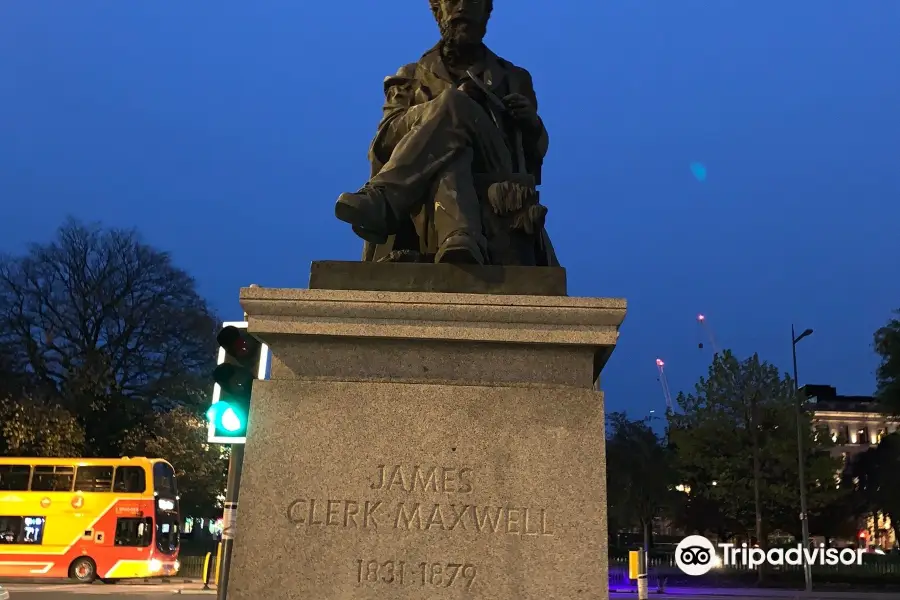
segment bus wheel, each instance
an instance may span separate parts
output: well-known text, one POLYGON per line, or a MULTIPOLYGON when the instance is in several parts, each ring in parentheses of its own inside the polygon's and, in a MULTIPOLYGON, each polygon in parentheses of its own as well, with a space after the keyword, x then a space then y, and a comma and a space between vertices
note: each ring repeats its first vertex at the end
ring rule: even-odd
POLYGON ((96 566, 93 560, 88 557, 81 557, 73 561, 69 569, 69 577, 80 583, 93 583, 97 577, 96 572, 96 566))

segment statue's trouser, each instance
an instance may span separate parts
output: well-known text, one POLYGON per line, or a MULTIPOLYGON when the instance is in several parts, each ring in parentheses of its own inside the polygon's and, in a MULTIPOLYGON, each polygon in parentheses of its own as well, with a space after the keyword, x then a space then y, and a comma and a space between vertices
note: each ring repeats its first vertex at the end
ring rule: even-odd
POLYGON ((463 92, 453 89, 445 92, 433 100, 413 107, 391 124, 391 139, 399 139, 389 160, 369 184, 383 191, 394 213, 399 216, 418 213, 423 200, 434 199, 434 225, 439 245, 450 236, 461 232, 472 236, 482 248, 486 247, 481 224, 481 212, 473 175, 473 164, 484 173, 512 173, 512 155, 500 131, 483 108, 463 92))

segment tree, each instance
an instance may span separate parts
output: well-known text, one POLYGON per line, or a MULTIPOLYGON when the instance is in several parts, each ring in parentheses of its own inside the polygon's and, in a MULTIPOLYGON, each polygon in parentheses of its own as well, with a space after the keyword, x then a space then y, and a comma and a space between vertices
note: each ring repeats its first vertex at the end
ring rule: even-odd
POLYGON ((842 487, 851 490, 851 513, 858 518, 866 518, 878 512, 879 508, 879 500, 877 496, 880 476, 874 447, 865 451, 857 453, 849 457, 842 475, 842 487))
POLYGON ((177 407, 169 411, 158 413, 152 423, 131 431, 124 444, 126 454, 162 458, 172 463, 176 473, 182 514, 200 518, 215 517, 221 506, 218 499, 224 492, 227 470, 227 458, 221 445, 207 443, 207 422, 198 417, 188 408, 177 407))
POLYGON ((0 455, 29 457, 80 456, 84 448, 84 431, 74 416, 53 401, 52 397, 39 388, 30 374, 16 371, 15 357, 10 348, 0 346, 0 455))
POLYGON ((71 220, 60 227, 53 242, 32 246, 25 255, 0 257, 0 342, 15 373, 30 373, 30 384, 47 392, 64 409, 75 415, 85 432, 85 453, 94 456, 120 456, 126 432, 151 420, 154 411, 167 410, 205 392, 214 363, 216 321, 205 301, 198 295, 192 277, 172 264, 170 256, 143 243, 135 232, 84 225, 71 220))
MULTIPOLYGON (((721 535, 743 534, 755 537, 762 546, 773 529, 787 531, 799 536, 799 471, 796 434, 797 418, 795 385, 790 377, 780 375, 778 369, 754 355, 742 361, 728 350, 715 356, 706 376, 696 384, 694 394, 678 394, 677 401, 681 413, 670 415, 670 439, 675 446, 679 471, 689 493, 688 506, 693 505, 694 529, 715 531, 721 535), (702 510, 709 519, 701 523, 702 510)), ((830 507, 839 493, 835 479, 840 464, 828 454, 830 438, 814 431, 809 415, 802 413, 800 427, 804 433, 805 467, 810 514, 830 507)))
MULTIPOLYGON (((826 425, 815 424, 811 429, 812 437, 804 439, 804 448, 807 449, 805 467, 809 528, 812 535, 821 535, 828 539, 852 537, 855 533, 855 524, 853 519, 851 489, 841 484, 841 476, 844 466, 841 459, 834 456, 833 450, 836 445, 826 425)), ((803 426, 806 427, 809 418, 803 418, 803 426)), ((792 450, 796 456, 796 447, 792 450)), ((793 468, 793 473, 797 473, 797 469, 793 468)))
POLYGON ((676 481, 672 457, 664 440, 657 435, 646 421, 633 421, 628 419, 625 413, 611 413, 608 417, 606 447, 608 510, 609 521, 617 528, 639 527, 644 534, 645 547, 649 545, 652 523, 672 501, 672 496, 676 481))
POLYGON ((898 482, 900 478, 900 433, 896 432, 883 438, 875 449, 875 461, 879 475, 880 485, 876 496, 880 511, 889 517, 895 534, 895 539, 900 540, 900 486, 898 482))
POLYGON ((80 457, 84 447, 84 432, 77 420, 73 415, 60 406, 31 396, 8 396, 0 400, 0 455, 31 457, 80 457))
MULTIPOLYGON (((732 516, 726 512, 724 503, 717 492, 718 474, 724 472, 727 461, 722 461, 720 453, 722 444, 721 427, 709 426, 695 429, 688 434, 679 428, 688 426, 689 421, 681 416, 669 413, 668 435, 675 459, 675 465, 678 481, 676 488, 681 494, 673 512, 674 522, 690 534, 708 535, 713 534, 720 539, 731 539, 736 531, 745 531, 744 527, 736 523, 732 516)), ((678 403, 684 402, 683 396, 679 394, 678 403)), ((735 446, 735 452, 740 450, 735 446)))
POLYGON ((881 358, 881 363, 876 371, 877 385, 877 395, 888 414, 900 415, 900 308, 893 313, 894 317, 890 319, 886 325, 878 329, 874 336, 874 344, 876 352, 881 358))
POLYGON ((853 492, 855 512, 856 516, 868 516, 880 513, 889 517, 896 539, 900 539, 900 486, 897 482, 900 478, 900 431, 883 437, 878 445, 854 456, 849 463, 844 478, 847 485, 853 492))

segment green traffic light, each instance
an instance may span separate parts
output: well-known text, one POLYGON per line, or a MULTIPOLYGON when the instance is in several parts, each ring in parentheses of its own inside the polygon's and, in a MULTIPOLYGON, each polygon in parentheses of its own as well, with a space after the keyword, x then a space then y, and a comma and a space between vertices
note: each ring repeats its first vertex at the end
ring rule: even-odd
POLYGON ((233 409, 229 407, 222 414, 220 421, 222 428, 229 432, 234 432, 239 431, 242 427, 242 423, 238 415, 233 409))
POLYGON ((219 401, 211 406, 207 412, 207 418, 213 425, 216 429, 229 434, 237 434, 243 431, 246 427, 246 423, 241 411, 228 403, 227 401, 219 401))

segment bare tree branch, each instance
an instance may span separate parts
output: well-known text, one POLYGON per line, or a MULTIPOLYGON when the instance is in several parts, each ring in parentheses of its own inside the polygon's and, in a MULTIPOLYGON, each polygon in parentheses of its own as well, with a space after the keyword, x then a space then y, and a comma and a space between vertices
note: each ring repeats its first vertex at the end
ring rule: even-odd
POLYGON ((95 443, 106 452, 112 452, 123 436, 120 427, 141 420, 148 410, 166 410, 198 396, 192 390, 205 384, 215 358, 215 333, 217 322, 204 299, 196 292, 194 280, 184 271, 174 266, 169 255, 144 244, 134 231, 99 228, 70 220, 62 226, 51 243, 32 246, 24 256, 7 256, 0 259, 0 346, 7 348, 16 371, 32 374, 36 381, 56 391, 63 406, 79 416, 86 430, 89 444, 95 443), (110 427, 99 427, 95 420, 124 419, 114 436, 110 427))

